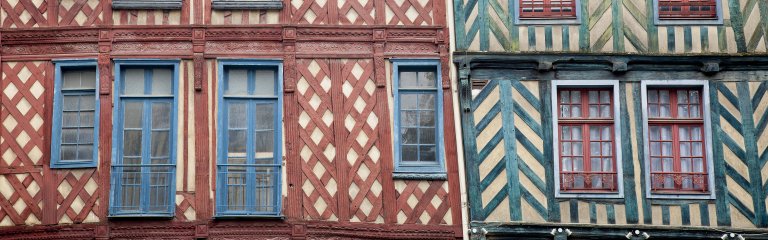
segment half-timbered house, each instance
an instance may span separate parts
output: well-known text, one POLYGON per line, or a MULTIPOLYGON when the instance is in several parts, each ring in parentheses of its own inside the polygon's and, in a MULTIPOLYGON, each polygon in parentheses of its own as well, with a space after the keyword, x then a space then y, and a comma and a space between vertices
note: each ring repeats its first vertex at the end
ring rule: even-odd
POLYGON ((767 237, 768 147, 768 94, 768 58, 765 53, 768 40, 768 2, 748 0, 458 0, 454 2, 456 52, 452 56, 458 71, 461 122, 468 191, 470 231, 472 238, 589 239, 761 239, 767 237))
POLYGON ((0 239, 74 239, 201 238, 222 239, 387 238, 454 239, 462 236, 453 98, 449 73, 449 33, 446 27, 446 0, 0 0, 0 157, 0 239))

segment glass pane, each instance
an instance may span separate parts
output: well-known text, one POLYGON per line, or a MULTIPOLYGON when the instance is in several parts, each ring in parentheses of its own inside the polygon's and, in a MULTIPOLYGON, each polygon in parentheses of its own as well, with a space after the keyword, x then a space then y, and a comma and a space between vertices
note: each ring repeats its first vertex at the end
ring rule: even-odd
POLYGON ((701 131, 701 127, 692 127, 691 130, 691 140, 697 141, 701 141, 702 140, 701 135, 702 135, 701 131))
POLYGON ((400 102, 400 106, 401 110, 411 110, 418 109, 418 104, 417 100, 419 94, 416 94, 402 93, 399 100, 400 102))
POLYGON ((653 158, 651 159, 652 163, 652 171, 657 172, 662 171, 662 167, 661 160, 660 158, 653 158))
POLYGON ((76 89, 81 87, 81 82, 80 84, 81 76, 80 77, 81 73, 80 71, 73 70, 69 70, 67 71, 63 71, 62 75, 62 83, 63 81, 62 88, 65 89, 76 89))
POLYGON ((95 88, 96 84, 96 79, 97 75, 95 70, 84 70, 82 71, 81 72, 81 87, 84 88, 95 88))
POLYGON ((563 171, 572 171, 572 161, 570 157, 564 157, 563 160, 563 171))
POLYGON ((588 91, 588 103, 591 104, 598 104, 599 102, 599 92, 597 91, 588 91))
POLYGON ((611 140, 611 128, 607 126, 603 126, 601 132, 601 139, 604 140, 611 140))
POLYGON ((145 93, 145 78, 143 69, 126 69, 124 73, 125 75, 125 79, 123 84, 124 88, 123 92, 127 95, 141 95, 145 93))
POLYGON ((671 129, 671 127, 669 126, 665 126, 661 127, 661 134, 662 140, 672 140, 671 129))
POLYGON ((681 141, 686 141, 690 140, 688 128, 686 127, 679 127, 679 136, 681 141))
POLYGON ((248 92, 248 81, 247 76, 248 71, 243 69, 232 69, 228 71, 227 88, 224 94, 241 95, 246 95, 248 92))
POLYGON ((572 130, 571 135, 573 140, 582 140, 582 134, 581 127, 579 126, 575 126, 570 129, 572 130))
POLYGON ((648 106, 649 108, 649 115, 652 117, 659 117, 660 115, 659 110, 659 106, 654 104, 652 104, 648 106))
POLYGON ((433 88, 436 87, 436 82, 435 73, 433 72, 418 72, 418 83, 420 87, 429 87, 433 88))
POLYGON ((672 154, 672 143, 670 142, 663 142, 662 145, 662 155, 665 156, 671 156, 672 154))
POLYGON ((93 128, 80 128, 79 131, 78 135, 79 135, 78 139, 78 143, 93 143, 94 137, 94 132, 93 128))
POLYGON ((86 111, 84 112, 80 112, 80 121, 79 125, 82 127, 91 127, 94 125, 94 121, 93 117, 94 113, 93 111, 86 111))
POLYGON ((687 143, 683 142, 684 143, 680 143, 679 148, 680 146, 680 156, 686 157, 691 156, 691 143, 687 143))
POLYGON ((583 158, 579 157, 575 157, 577 158, 573 158, 574 163, 573 164, 573 171, 583 171, 584 169, 583 158))
POLYGON ((246 140, 247 134, 246 130, 229 130, 228 135, 229 139, 228 140, 228 150, 230 156, 245 156, 246 150, 246 144, 247 144, 246 140), (240 153, 241 154, 233 155, 236 153, 240 153))
POLYGON ((570 91, 560 91, 560 103, 570 103, 570 91))
POLYGON ((260 131, 255 133, 255 158, 273 158, 274 135, 274 131, 260 131))
POLYGON ((589 113, 589 117, 598 117, 599 115, 599 106, 597 105, 590 105, 588 108, 589 113))
POLYGON ((691 155, 694 156, 703 156, 702 142, 695 142, 693 143, 692 144, 691 155))
POLYGON ((77 143, 77 139, 78 135, 77 129, 63 129, 62 132, 62 143, 77 143))
POLYGON ((436 103, 434 94, 419 94, 418 101, 418 108, 421 109, 435 109, 435 105, 436 103))
POLYGON ((590 154, 593 156, 598 156, 601 154, 601 150, 600 146, 601 146, 599 142, 591 142, 590 145, 590 154))
POLYGON ((62 147, 61 145, 60 155, 60 159, 63 160, 77 160, 76 157, 77 146, 75 145, 63 145, 62 147))
POLYGON ((663 171, 668 172, 669 172, 673 171, 673 159, 671 158, 664 158, 663 161, 663 171))
POLYGON ((569 126, 562 126, 561 131, 561 139, 566 140, 570 140, 571 138, 571 131, 569 126))
POLYGON ((142 134, 141 130, 124 130, 123 149, 123 156, 141 156, 142 143, 142 134))
POLYGON ((404 126, 418 126, 419 111, 401 111, 401 125, 404 126))
POLYGON ((610 106, 608 105, 601 105, 600 108, 600 117, 605 118, 610 118, 610 106))
POLYGON ((576 118, 581 117, 582 113, 581 115, 582 108, 581 110, 581 105, 571 105, 571 110, 570 108, 571 116, 571 117, 576 118))
POLYGON ((76 127, 80 125, 78 116, 78 112, 64 112, 62 116, 62 126, 65 127, 76 127))
POLYGON ((172 111, 170 103, 152 103, 152 129, 166 129, 170 128, 171 120, 171 113, 172 111))
POLYGON ((418 142, 418 128, 401 128, 402 142, 402 144, 417 144, 418 142))
POLYGON ((165 157, 169 156, 170 148, 170 135, 169 131, 153 131, 151 141, 151 157, 165 157))
POLYGON ((688 102, 688 95, 686 90, 678 90, 677 93, 677 98, 678 104, 687 104, 688 102))
POLYGON ((658 91, 656 90, 649 90, 648 93, 648 102, 653 103, 658 103, 658 91))
POLYGON ((600 171, 602 166, 601 158, 591 158, 590 165, 590 170, 593 171, 600 171))
POLYGON ((670 95, 668 90, 661 90, 659 91, 660 103, 670 103, 670 95))
POLYGON ((436 161, 436 157, 435 148, 434 146, 421 146, 420 149, 420 161, 436 161))
POLYGON ((423 127, 430 127, 435 126, 435 112, 433 111, 419 111, 419 117, 420 123, 419 125, 423 127))
POLYGON ((612 154, 612 150, 611 143, 607 142, 603 142, 602 145, 602 156, 611 156, 612 154))
POLYGON ((699 95, 699 91, 695 90, 691 90, 693 91, 689 91, 689 99, 691 103, 699 103, 699 99, 700 99, 699 95))
POLYGON ((422 144, 435 144, 435 129, 433 128, 420 128, 419 131, 419 143, 422 144))
POLYGON ((418 161, 418 146, 401 146, 402 154, 401 152, 402 161, 418 161))
POLYGON ((151 91, 152 95, 172 95, 172 71, 169 69, 154 69, 152 77, 152 89, 151 91))
POLYGON ((66 111, 74 111, 79 110, 79 97, 77 96, 63 96, 62 101, 63 110, 66 111))
POLYGON ((80 109, 83 110, 94 110, 95 108, 95 96, 93 95, 83 95, 79 97, 80 105, 80 109))
POLYGON ((600 140, 600 127, 595 126, 591 126, 589 130, 590 132, 590 139, 594 141, 596 140, 600 140))
POLYGON ((678 116, 682 118, 690 117, 689 116, 688 105, 678 105, 678 116))
POLYGON ((612 160, 611 158, 603 158, 603 162, 602 171, 613 171, 612 160))
POLYGON ((567 105, 563 105, 565 106, 561 106, 560 116, 564 118, 569 118, 570 116, 570 107, 567 105))
POLYGON ((246 118, 247 105, 244 103, 228 103, 229 112, 228 119, 228 124, 229 128, 247 128, 247 116, 246 118))
POLYGON ((704 172, 704 166, 703 159, 701 158, 694 158, 693 168, 693 172, 704 172))
POLYGON ((571 155, 571 143, 561 143, 561 154, 566 156, 571 155))
POLYGON ((611 102, 610 97, 610 92, 608 91, 600 91, 600 103, 605 104, 609 104, 611 102))
POLYGON ((575 142, 577 143, 571 143, 573 144, 572 148, 574 157, 575 156, 583 156, 583 144, 580 142, 575 142))
POLYGON ((398 87, 414 87, 418 86, 417 72, 413 72, 401 71, 400 74, 399 84, 400 86, 398 87))
POLYGON ((256 81, 254 94, 259 95, 267 95, 272 96, 276 95, 276 76, 274 70, 255 70, 255 81, 256 81))
POLYGON ((682 158, 681 161, 681 171, 684 172, 691 172, 692 170, 692 159, 688 158, 682 158))
POLYGON ((659 156, 661 153, 661 147, 659 142, 651 142, 650 145, 651 155, 654 156, 659 156))
POLYGON ((141 102, 124 102, 124 128, 142 128, 143 103, 141 102))
POLYGON ((691 105, 689 111, 691 119, 692 118, 700 118, 701 116, 701 111, 699 106, 697 105, 691 105))
POLYGON ((571 103, 581 103, 581 92, 579 91, 571 91, 571 103))
POLYGON ((78 148, 78 159, 81 160, 92 160, 93 158, 93 145, 79 145, 78 148))
POLYGON ((255 110, 256 120, 255 127, 257 130, 268 129, 273 129, 274 121, 274 113, 273 104, 257 104, 255 110))

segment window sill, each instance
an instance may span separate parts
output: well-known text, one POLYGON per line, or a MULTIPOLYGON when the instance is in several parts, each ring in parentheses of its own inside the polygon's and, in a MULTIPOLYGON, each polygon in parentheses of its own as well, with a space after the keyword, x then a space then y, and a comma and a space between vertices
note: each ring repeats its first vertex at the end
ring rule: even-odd
POLYGON ((92 161, 88 161, 89 162, 64 163, 52 163, 50 166, 51 169, 67 169, 86 168, 96 168, 97 164, 96 163, 92 161))
POLYGON ((557 192, 555 198, 562 198, 566 199, 575 198, 603 199, 619 199, 624 197, 623 192, 619 191, 620 192, 557 192))
POLYGON ((283 9, 283 1, 267 0, 213 0, 212 4, 212 8, 216 10, 251 9, 257 10, 258 9, 283 9))
POLYGON ((112 5, 112 9, 128 9, 132 10, 143 9, 153 9, 174 10, 178 10, 182 8, 182 0, 113 0, 112 5))
POLYGON ((581 23, 580 19, 576 18, 572 18, 568 19, 516 19, 515 22, 516 25, 580 25, 581 23))
POLYGON ((689 193, 649 193, 647 197, 647 198, 652 199, 674 199, 679 200, 706 200, 715 199, 714 195, 710 193, 703 194, 689 193))
POLYGON ((109 215, 108 218, 113 219, 120 219, 141 218, 148 218, 167 219, 171 219, 175 216, 171 213, 157 213, 149 214, 129 213, 131 214, 128 213, 124 214, 119 214, 109 215))
POLYGON ((395 172, 394 174, 393 172, 393 179, 408 180, 447 180, 447 174, 445 173, 421 173, 403 172, 397 173, 399 172, 395 172))
POLYGON ((681 25, 723 25, 723 20, 721 19, 703 19, 705 20, 697 19, 691 19, 687 20, 683 19, 677 20, 671 20, 655 19, 655 24, 658 26, 681 25))

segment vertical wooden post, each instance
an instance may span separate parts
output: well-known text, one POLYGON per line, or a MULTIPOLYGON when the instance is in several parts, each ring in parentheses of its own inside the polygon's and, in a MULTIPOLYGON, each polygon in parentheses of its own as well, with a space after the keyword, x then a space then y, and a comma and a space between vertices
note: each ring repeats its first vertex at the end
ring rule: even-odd
POLYGON ((376 87, 375 95, 376 99, 376 114, 380 119, 378 127, 379 135, 381 158, 382 198, 385 224, 395 224, 397 220, 396 213, 396 202, 394 182, 392 176, 393 169, 392 136, 389 115, 390 117, 388 93, 387 88, 386 70, 384 55, 387 34, 385 29, 374 29, 374 80, 376 87))
POLYGON ((451 208, 452 222, 454 229, 455 236, 459 238, 463 237, 461 213, 460 186, 458 169, 457 142, 456 137, 454 116, 453 97, 450 74, 449 47, 447 43, 447 29, 438 30, 437 37, 438 49, 440 56, 440 63, 441 69, 439 69, 442 79, 443 103, 443 116, 445 136, 445 142, 446 164, 448 176, 449 196, 449 200, 451 208))
MULTIPOLYGON (((57 224, 56 216, 57 208, 56 200, 57 198, 56 173, 50 169, 50 155, 46 154, 41 160, 42 164, 43 182, 41 188, 43 197, 42 204, 42 223, 48 225, 57 224)), ((53 119, 53 108, 54 70, 54 66, 52 62, 44 62, 44 69, 45 74, 44 83, 44 101, 45 106, 43 114, 44 119, 53 119)), ((51 121, 45 121, 43 132, 44 139, 42 149, 50 149, 51 143, 51 139, 52 125, 51 121)))
POLYGON ((96 212, 98 216, 102 221, 106 221, 108 214, 110 191, 110 185, 112 137, 112 114, 113 104, 111 95, 113 84, 113 69, 110 55, 112 42, 112 33, 108 30, 101 30, 99 33, 99 54, 98 58, 100 106, 99 127, 100 125, 99 134, 99 181, 100 201, 99 208, 96 212))
MULTIPOLYGON (((301 178, 302 180, 301 160, 299 154, 300 139, 298 129, 298 116, 299 110, 298 101, 296 93, 297 70, 295 42, 296 38, 296 29, 292 27, 285 27, 283 32, 284 68, 283 74, 284 90, 284 124, 286 140, 285 142, 286 148, 286 161, 287 196, 284 204, 285 208, 285 214, 289 221, 300 221, 302 218, 302 203, 301 178)), ((301 235, 304 231, 300 231, 300 226, 298 231, 294 230, 292 233, 301 235)))
MULTIPOLYGON (((193 30, 193 48, 194 84, 195 94, 194 99, 195 109, 195 127, 196 131, 195 142, 195 157, 196 161, 195 182, 196 188, 195 195, 196 219, 209 219, 211 215, 210 206, 210 184, 209 151, 209 130, 210 126, 208 122, 209 109, 208 102, 208 91, 207 87, 209 83, 205 78, 206 73, 204 53, 205 49, 205 31, 202 27, 193 30)), ((195 18, 199 20, 200 17, 196 13, 195 18)), ((198 8, 197 12, 201 12, 198 8)))
POLYGON ((349 221, 349 207, 348 172, 348 162, 346 156, 349 146, 346 142, 346 138, 349 133, 340 125, 345 121, 344 100, 344 96, 342 91, 342 87, 344 80, 341 72, 343 64, 340 59, 329 59, 330 69, 331 88, 330 92, 334 119, 333 131, 336 150, 337 153, 333 160, 335 167, 337 185, 336 198, 338 221, 344 223, 349 221))

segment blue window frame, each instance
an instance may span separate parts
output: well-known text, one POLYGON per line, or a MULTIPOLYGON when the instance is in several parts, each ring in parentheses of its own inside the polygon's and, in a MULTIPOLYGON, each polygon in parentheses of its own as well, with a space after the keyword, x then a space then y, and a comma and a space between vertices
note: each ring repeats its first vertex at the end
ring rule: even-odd
POLYGON ((112 195, 110 199, 110 216, 145 216, 172 217, 174 212, 175 176, 175 150, 177 129, 177 101, 178 61, 144 60, 115 60, 116 91, 115 98, 115 121, 113 133, 112 195))
POLYGON ((408 174, 445 174, 443 146, 442 109, 441 77, 438 70, 440 68, 438 60, 393 60, 394 72, 395 120, 395 150, 396 158, 395 173, 404 177, 408 174))
POLYGON ((95 60, 77 60, 55 61, 54 105, 54 113, 52 129, 51 168, 84 168, 97 166, 98 137, 99 101, 97 92, 98 86, 98 72, 95 60))
POLYGON ((281 201, 281 175, 282 143, 281 139, 282 91, 282 65, 280 61, 262 60, 219 60, 219 67, 219 103, 218 144, 216 217, 237 216, 251 216, 280 217, 281 201))

